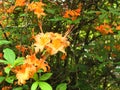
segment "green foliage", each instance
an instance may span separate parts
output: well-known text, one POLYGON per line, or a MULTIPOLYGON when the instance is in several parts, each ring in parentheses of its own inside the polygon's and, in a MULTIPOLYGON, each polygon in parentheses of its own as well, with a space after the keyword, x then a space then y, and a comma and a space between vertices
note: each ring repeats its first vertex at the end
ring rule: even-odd
POLYGON ((9 75, 11 68, 12 67, 7 67, 4 69, 5 73, 9 75))
POLYGON ((36 90, 39 84, 40 83, 36 81, 36 82, 33 83, 31 87, 31 90, 36 90))
POLYGON ((57 85, 56 90, 67 90, 67 84, 65 83, 60 83, 62 84, 57 85))
MULTIPOLYGON (((120 25, 120 1, 118 0, 63 0, 65 1, 59 0, 41 0, 46 4, 44 8, 46 15, 38 19, 36 14, 32 11, 28 11, 27 6, 20 6, 16 7, 12 13, 6 13, 9 8, 15 4, 15 0, 5 0, 1 6, 0 17, 0 51, 1 55, 0 60, 0 68, 3 72, 3 76, 0 76, 0 82, 1 84, 0 89, 4 86, 9 84, 13 86, 12 90, 29 90, 31 87, 31 90, 35 90, 39 89, 44 90, 84 90, 119 90, 120 84, 120 59, 119 61, 120 55, 120 29, 116 27, 120 25), (49 64, 51 68, 52 73, 43 73, 44 71, 40 69, 35 73, 33 78, 30 78, 33 80, 28 80, 25 85, 21 86, 13 85, 13 83, 17 80, 13 74, 12 69, 23 64, 25 59, 27 55, 33 54, 34 50, 33 44, 35 41, 33 40, 34 36, 42 31, 42 29, 44 33, 46 32, 58 32, 63 35, 68 34, 68 38, 70 42, 70 47, 66 49, 66 56, 65 60, 61 60, 62 53, 59 53, 50 57, 46 60, 49 64), (67 9, 68 10, 74 10, 81 6, 81 10, 78 17, 74 20, 67 18, 63 17, 67 9), (104 26, 100 26, 101 25, 109 25, 113 33, 103 34, 105 31, 104 26), (99 29, 103 29, 101 32, 95 28, 99 25, 99 29), (6 11, 2 12, 2 6, 4 6, 5 10, 6 11), (17 44, 18 45, 22 46, 18 49, 16 48, 17 44), (23 47, 27 48, 24 52, 23 47), (3 17, 4 16, 7 18, 3 19, 3 17), (2 58, 3 52, 4 54, 2 58)), ((40 58, 46 54, 46 50, 45 53, 39 52, 36 56, 40 58)), ((29 0, 32 1, 38 2, 40 0, 29 0)), ((67 15, 71 17, 73 15, 67 15)), ((70 12, 74 15, 75 13, 70 12)), ((109 32, 109 28, 108 29, 109 32)))
POLYGON ((13 80, 14 81, 16 77, 14 76, 8 76, 10 77, 6 77, 5 80, 7 82, 13 84, 13 80))
POLYGON ((53 90, 51 86, 51 85, 46 82, 39 82, 39 86, 41 89, 42 90, 53 90))
POLYGON ((43 74, 39 79, 40 81, 44 81, 49 79, 52 75, 52 73, 45 73, 47 74, 43 74))
POLYGON ((39 77, 37 73, 35 73, 33 79, 36 81, 32 84, 31 89, 32 90, 36 90, 39 85, 39 88, 41 88, 41 90, 52 90, 52 86, 48 83, 43 81, 45 81, 49 79, 52 75, 52 73, 46 73, 39 77))
POLYGON ((12 42, 5 40, 0 40, 0 45, 4 45, 9 44, 12 42))
POLYGON ((5 78, 4 76, 0 76, 0 83, 2 83, 5 78))
POLYGON ((7 48, 3 50, 4 54, 4 58, 6 59, 9 64, 13 65, 14 62, 16 57, 15 54, 11 49, 7 48))

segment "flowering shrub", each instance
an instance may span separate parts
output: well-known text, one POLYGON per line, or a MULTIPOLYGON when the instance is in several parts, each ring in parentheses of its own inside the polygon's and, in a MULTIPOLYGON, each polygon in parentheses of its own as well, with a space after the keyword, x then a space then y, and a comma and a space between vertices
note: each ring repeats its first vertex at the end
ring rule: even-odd
POLYGON ((1 0, 0 3, 0 70, 0 85, 1 83, 0 89, 3 90, 50 90, 119 90, 120 74, 119 75, 120 67, 119 69, 120 63, 119 59, 120 47, 120 24, 119 1, 105 0, 97 1, 99 0, 1 0))

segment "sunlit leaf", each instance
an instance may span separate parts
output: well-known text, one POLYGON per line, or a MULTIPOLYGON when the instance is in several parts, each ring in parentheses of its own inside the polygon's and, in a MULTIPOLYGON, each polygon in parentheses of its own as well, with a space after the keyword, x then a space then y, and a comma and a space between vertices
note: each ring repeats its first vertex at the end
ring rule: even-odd
POLYGON ((5 40, 0 40, 0 45, 6 44, 10 44, 12 42, 5 40))
POLYGON ((56 90, 67 90, 67 84, 66 83, 63 83, 59 84, 56 88, 56 90))
POLYGON ((39 80, 45 81, 45 80, 49 79, 52 75, 52 73, 46 73, 42 75, 39 80))
POLYGON ((51 85, 46 82, 39 82, 39 86, 41 89, 42 90, 53 90, 51 85))
POLYGON ((37 90, 37 88, 39 84, 39 82, 34 82, 31 87, 31 90, 37 90))
POLYGON ((14 63, 16 56, 14 52, 12 52, 14 51, 8 48, 7 48, 3 50, 4 54, 4 58, 10 63, 8 64, 12 64, 10 65, 14 64, 14 63))
POLYGON ((4 76, 0 76, 0 83, 6 78, 4 76))

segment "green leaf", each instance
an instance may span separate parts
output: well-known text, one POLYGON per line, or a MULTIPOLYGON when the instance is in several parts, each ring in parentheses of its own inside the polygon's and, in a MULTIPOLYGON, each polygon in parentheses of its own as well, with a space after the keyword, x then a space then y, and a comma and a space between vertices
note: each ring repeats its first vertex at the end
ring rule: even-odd
POLYGON ((31 90, 37 90, 37 88, 39 84, 39 82, 34 82, 31 87, 31 90))
POLYGON ((16 87, 18 88, 13 88, 13 90, 23 90, 23 88, 21 87, 16 87))
POLYGON ((33 78, 36 82, 38 80, 38 76, 36 72, 33 77, 33 78))
POLYGON ((74 24, 80 23, 81 18, 79 18, 73 21, 71 22, 74 24))
POLYGON ((8 64, 10 63, 4 60, 0 60, 0 63, 7 64, 8 64))
POLYGON ((98 61, 103 62, 103 58, 98 56, 97 54, 96 56, 95 56, 98 61))
POLYGON ((10 44, 12 42, 5 40, 0 40, 0 45, 6 44, 10 44))
POLYGON ((118 35, 120 36, 120 31, 118 31, 118 35))
POLYGON ((44 72, 43 69, 39 69, 37 72, 39 73, 44 72))
POLYGON ((10 76, 6 78, 5 81, 9 83, 13 83, 14 79, 15 81, 15 76, 10 76))
POLYGON ((9 73, 11 69, 10 67, 5 67, 5 69, 4 69, 6 74, 10 74, 9 73))
POLYGON ((52 75, 52 73, 45 73, 47 74, 43 74, 40 78, 39 80, 43 80, 44 81, 49 79, 52 75))
POLYGON ((23 86, 23 90, 29 90, 29 86, 27 85, 23 85, 22 88, 23 86))
POLYGON ((61 17, 55 17, 54 19, 50 19, 50 21, 61 21, 65 18, 61 17))
POLYGON ((53 9, 47 8, 46 11, 47 12, 51 14, 54 14, 55 13, 55 9, 53 9))
POLYGON ((24 57, 21 57, 17 58, 14 62, 14 66, 17 66, 23 64, 24 60, 24 57))
POLYGON ((1 76, 0 77, 0 84, 5 78, 6 77, 1 76))
POLYGON ((67 84, 66 83, 63 83, 59 84, 56 88, 56 90, 66 90, 67 88, 67 84))
POLYGON ((13 52, 14 51, 8 48, 7 48, 3 50, 4 54, 4 58, 9 62, 9 64, 13 65, 16 57, 15 53, 13 52))
POLYGON ((46 82, 39 82, 39 86, 41 89, 42 90, 53 90, 51 85, 46 82))

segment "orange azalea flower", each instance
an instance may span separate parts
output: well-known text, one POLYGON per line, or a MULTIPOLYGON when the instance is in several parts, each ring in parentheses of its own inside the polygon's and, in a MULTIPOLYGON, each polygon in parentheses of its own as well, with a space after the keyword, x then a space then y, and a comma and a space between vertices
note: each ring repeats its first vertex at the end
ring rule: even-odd
POLYGON ((1 72, 0 70, 0 76, 4 75, 3 74, 2 70, 1 72))
POLYGON ((26 0, 16 0, 15 5, 16 6, 24 6, 26 4, 26 0))
POLYGON ((112 34, 113 32, 111 28, 108 24, 103 24, 101 25, 96 27, 96 31, 97 30, 104 35, 108 34, 112 34))
POLYGON ((24 56, 25 52, 28 48, 24 48, 26 47, 20 45, 16 45, 16 48, 20 51, 22 52, 22 56, 24 56))
POLYGON ((118 44, 114 46, 117 50, 120 50, 120 44, 118 44))
POLYGON ((67 10, 64 15, 63 17, 65 18, 69 18, 73 20, 74 20, 81 14, 73 10, 67 10))
POLYGON ((47 34, 41 33, 37 35, 36 35, 34 39, 35 39, 36 42, 34 43, 35 49, 36 54, 38 52, 39 52, 40 49, 41 53, 45 47, 50 41, 51 36, 49 35, 52 33, 45 33, 47 34))
POLYGON ((113 58, 117 56, 116 54, 112 53, 111 56, 113 58))
POLYGON ((81 4, 80 7, 77 9, 73 10, 69 10, 65 11, 65 13, 63 17, 65 18, 69 18, 73 20, 75 20, 79 15, 80 17, 81 8, 81 4))
POLYGON ((0 0, 0 5, 3 4, 2 0, 1 2, 0 0))
POLYGON ((33 77, 33 76, 39 69, 43 69, 44 71, 45 72, 49 70, 50 70, 50 68, 48 64, 46 63, 44 59, 40 59, 40 60, 36 58, 35 54, 31 55, 26 56, 26 59, 23 65, 18 66, 15 68, 11 70, 15 73, 16 73, 16 76, 18 80, 18 85, 21 85, 26 83, 26 80, 28 80, 33 77))
POLYGON ((70 45, 70 42, 66 40, 68 39, 66 37, 62 37, 62 35, 57 33, 56 33, 51 36, 52 38, 51 37, 51 42, 50 43, 46 45, 46 49, 49 54, 52 55, 56 54, 59 50, 60 51, 65 54, 66 54, 65 49, 67 47, 70 45))
POLYGON ((66 56, 66 54, 63 54, 61 57, 62 60, 65 60, 66 56))
POLYGON ((7 13, 12 13, 14 11, 15 7, 16 6, 11 6, 7 11, 7 13))
POLYGON ((52 55, 56 54, 59 50, 60 51, 64 53, 65 53, 65 50, 64 49, 68 46, 69 46, 70 43, 68 42, 66 37, 62 37, 62 35, 61 34, 49 32, 50 33, 44 33, 46 34, 42 33, 41 33, 35 36, 35 41, 36 41, 34 45, 35 47, 35 51, 36 53, 40 50, 42 53, 43 49, 46 49, 49 54, 52 55))
POLYGON ((3 57, 3 53, 0 53, 0 59, 4 58, 3 57))
POLYGON ((2 34, 2 36, 3 38, 8 37, 10 36, 10 32, 5 32, 5 34, 2 34), (6 35, 6 36, 5 37, 5 35, 6 35))
POLYGON ((110 51, 111 47, 110 46, 106 46, 105 44, 104 48, 109 51, 110 51))
POLYGON ((96 11, 96 15, 100 15, 102 13, 100 11, 96 11))
POLYGON ((118 25, 117 27, 116 25, 116 30, 120 30, 120 25, 118 25))
POLYGON ((28 5, 28 8, 29 10, 34 12, 34 14, 36 14, 39 19, 40 17, 45 15, 43 7, 44 6, 46 5, 41 2, 32 2, 32 3, 28 5))
POLYGON ((6 86, 2 87, 2 90, 11 90, 13 88, 10 86, 6 86))
POLYGON ((6 16, 2 16, 2 20, 5 20, 6 18, 6 16))
POLYGON ((52 40, 52 42, 47 45, 46 44, 46 49, 50 55, 54 55, 55 54, 59 51, 63 52, 64 53, 65 53, 65 49, 68 45, 69 47, 69 42, 65 39, 67 38, 64 38, 60 37, 62 38, 57 38, 52 40))
POLYGON ((16 69, 16 76, 18 80, 18 85, 21 85, 26 83, 26 80, 28 80, 33 77, 34 73, 36 72, 36 68, 28 64, 24 64, 22 65, 17 68, 16 69))
POLYGON ((44 71, 45 72, 50 70, 50 68, 46 61, 44 60, 46 59, 41 58, 40 60, 36 58, 35 54, 30 56, 29 55, 27 56, 26 57, 25 63, 33 66, 36 67, 36 70, 43 69, 44 71))

